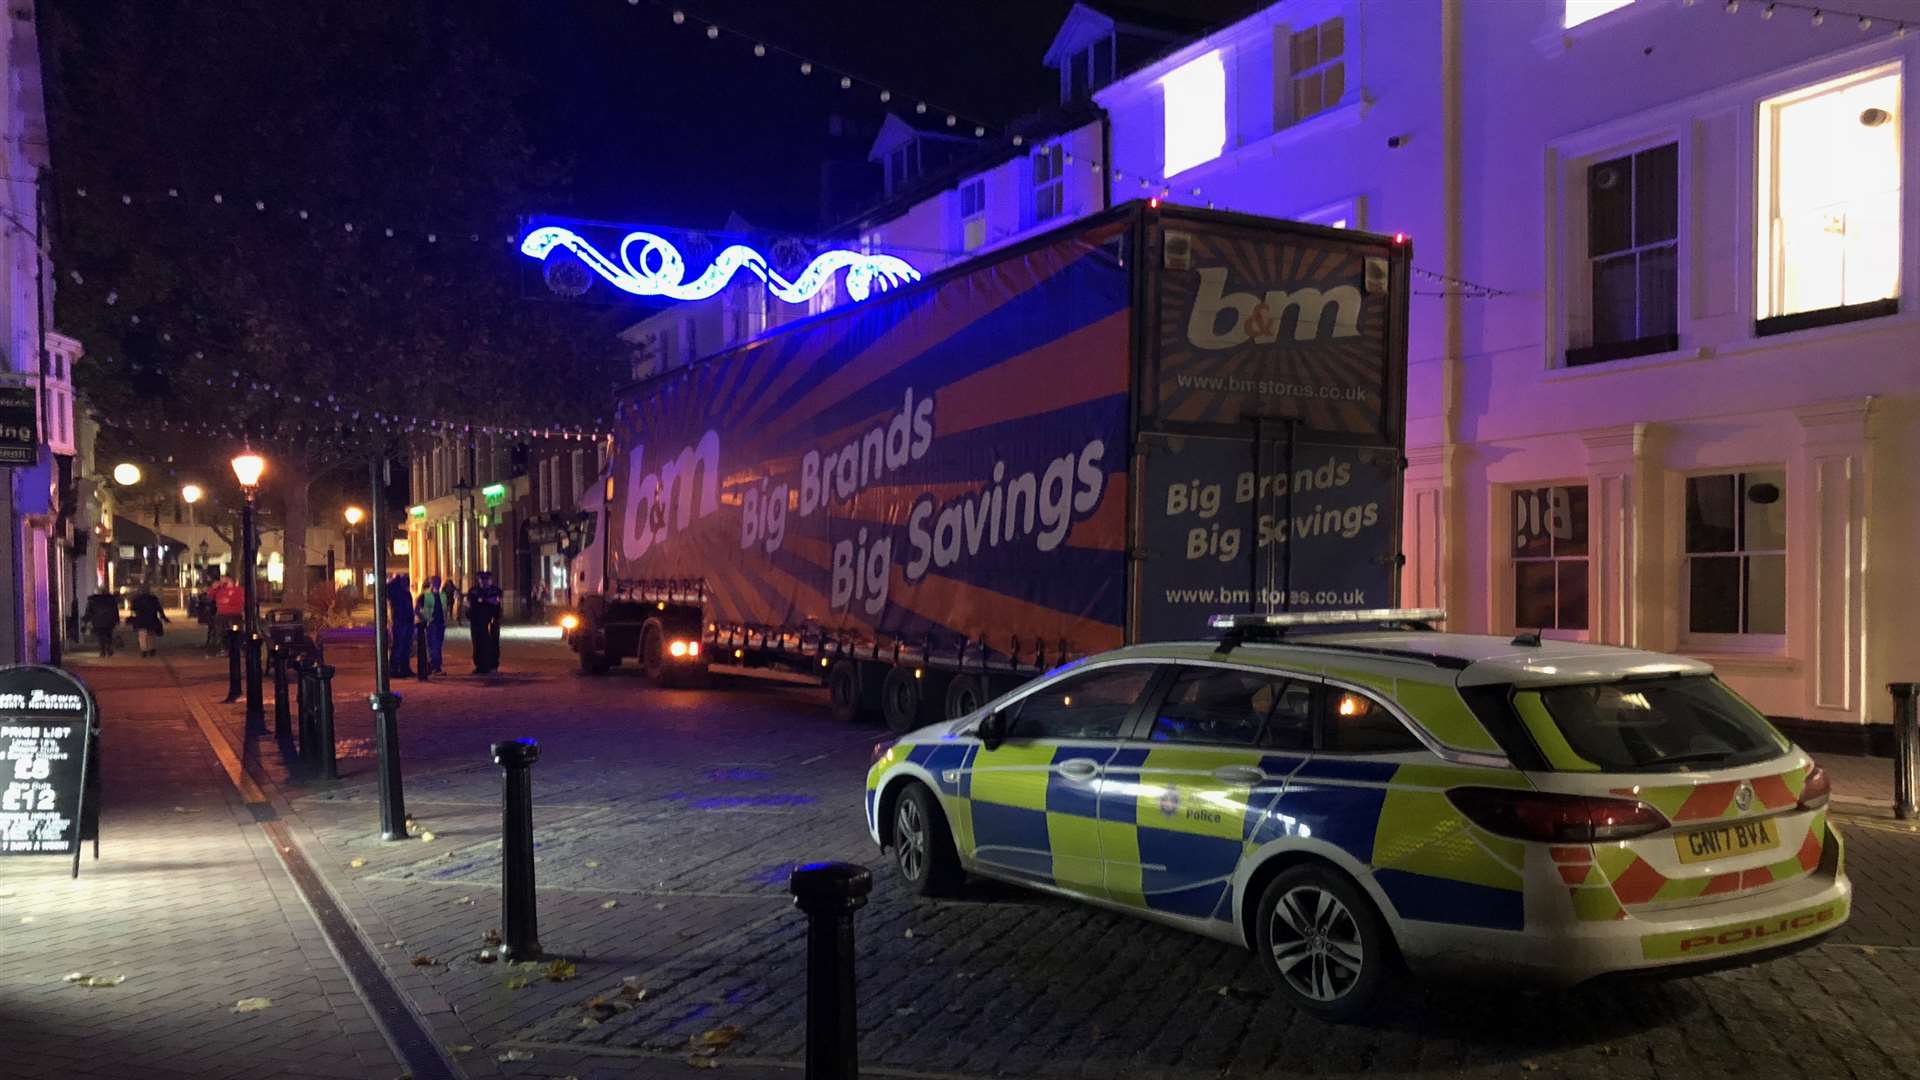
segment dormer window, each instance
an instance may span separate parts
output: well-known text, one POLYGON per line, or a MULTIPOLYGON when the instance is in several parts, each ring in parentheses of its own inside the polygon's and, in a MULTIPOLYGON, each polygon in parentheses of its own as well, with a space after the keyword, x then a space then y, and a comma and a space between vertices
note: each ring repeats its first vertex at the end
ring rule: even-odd
POLYGON ((1063 100, 1071 102, 1088 99, 1092 92, 1112 83, 1115 73, 1115 38, 1111 35, 1107 35, 1074 52, 1063 66, 1063 100))
POLYGON ((888 194, 897 193, 922 174, 922 156, 920 140, 914 139, 894 148, 887 156, 886 179, 888 194))

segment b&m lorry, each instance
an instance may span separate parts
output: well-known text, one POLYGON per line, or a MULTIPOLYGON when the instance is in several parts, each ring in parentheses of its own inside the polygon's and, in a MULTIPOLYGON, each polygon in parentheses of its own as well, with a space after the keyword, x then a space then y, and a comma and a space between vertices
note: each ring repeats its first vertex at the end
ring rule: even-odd
POLYGON ((780 670, 824 681, 837 713, 881 712, 896 731, 971 711, 995 694, 1064 661, 1133 641, 1207 637, 1206 617, 1223 611, 1393 607, 1398 599, 1410 247, 1402 239, 1219 212, 1131 202, 623 389, 616 404, 615 442, 586 583, 567 637, 588 674, 634 658, 657 685, 701 681, 712 667, 780 670))

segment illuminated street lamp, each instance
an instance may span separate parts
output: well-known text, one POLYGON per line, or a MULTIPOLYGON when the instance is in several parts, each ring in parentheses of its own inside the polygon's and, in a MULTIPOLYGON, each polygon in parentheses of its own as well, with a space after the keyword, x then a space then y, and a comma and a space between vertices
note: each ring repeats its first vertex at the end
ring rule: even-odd
POLYGON ((181 488, 181 497, 188 507, 188 525, 194 525, 194 505, 204 497, 204 491, 198 484, 188 483, 181 488))
POLYGON ((266 466, 264 459, 249 449, 231 459, 232 469, 243 490, 241 563, 244 568, 243 584, 245 609, 244 620, 246 655, 246 696, 245 731, 248 736, 266 736, 267 732, 262 699, 260 642, 257 630, 256 612, 257 540, 254 518, 254 505, 257 488, 266 466))
POLYGON ((355 545, 355 534, 356 528, 364 518, 364 511, 359 506, 349 505, 344 509, 344 518, 346 522, 347 564, 353 578, 353 593, 357 594, 362 591, 364 580, 360 575, 357 563, 355 545))
POLYGON ((122 462, 113 468, 112 477, 116 484, 125 487, 135 486, 142 480, 142 472, 138 466, 129 462, 122 462))

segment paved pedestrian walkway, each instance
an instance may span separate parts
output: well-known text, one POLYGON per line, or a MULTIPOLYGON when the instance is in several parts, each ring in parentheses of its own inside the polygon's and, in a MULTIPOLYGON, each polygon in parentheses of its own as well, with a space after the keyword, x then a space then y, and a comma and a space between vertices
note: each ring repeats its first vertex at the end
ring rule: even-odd
MULTIPOLYGON (((126 652, 109 660, 73 658, 73 667, 99 698, 102 719, 103 807, 100 859, 85 858, 75 882, 65 858, 19 857, 0 861, 0 1072, 15 1078, 205 1079, 222 1077, 392 1078, 402 1071, 257 820, 265 804, 250 804, 228 776, 180 693, 171 688, 162 662, 126 652)), ((192 649, 192 634, 162 638, 170 655, 192 649)))

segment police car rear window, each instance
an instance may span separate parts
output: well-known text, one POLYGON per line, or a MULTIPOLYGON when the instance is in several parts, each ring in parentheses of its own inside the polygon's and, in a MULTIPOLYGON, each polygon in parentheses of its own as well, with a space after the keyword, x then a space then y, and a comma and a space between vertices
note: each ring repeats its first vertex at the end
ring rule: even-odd
MULTIPOLYGON (((1577 761, 1560 762, 1560 767, 1593 768, 1605 771, 1654 771, 1713 768, 1749 764, 1781 754, 1791 745, 1754 709, 1711 676, 1682 676, 1598 684, 1575 685, 1518 691, 1514 701, 1524 717, 1530 710, 1524 696, 1533 694, 1577 761)), ((1536 740, 1552 733, 1535 731, 1536 740)))

